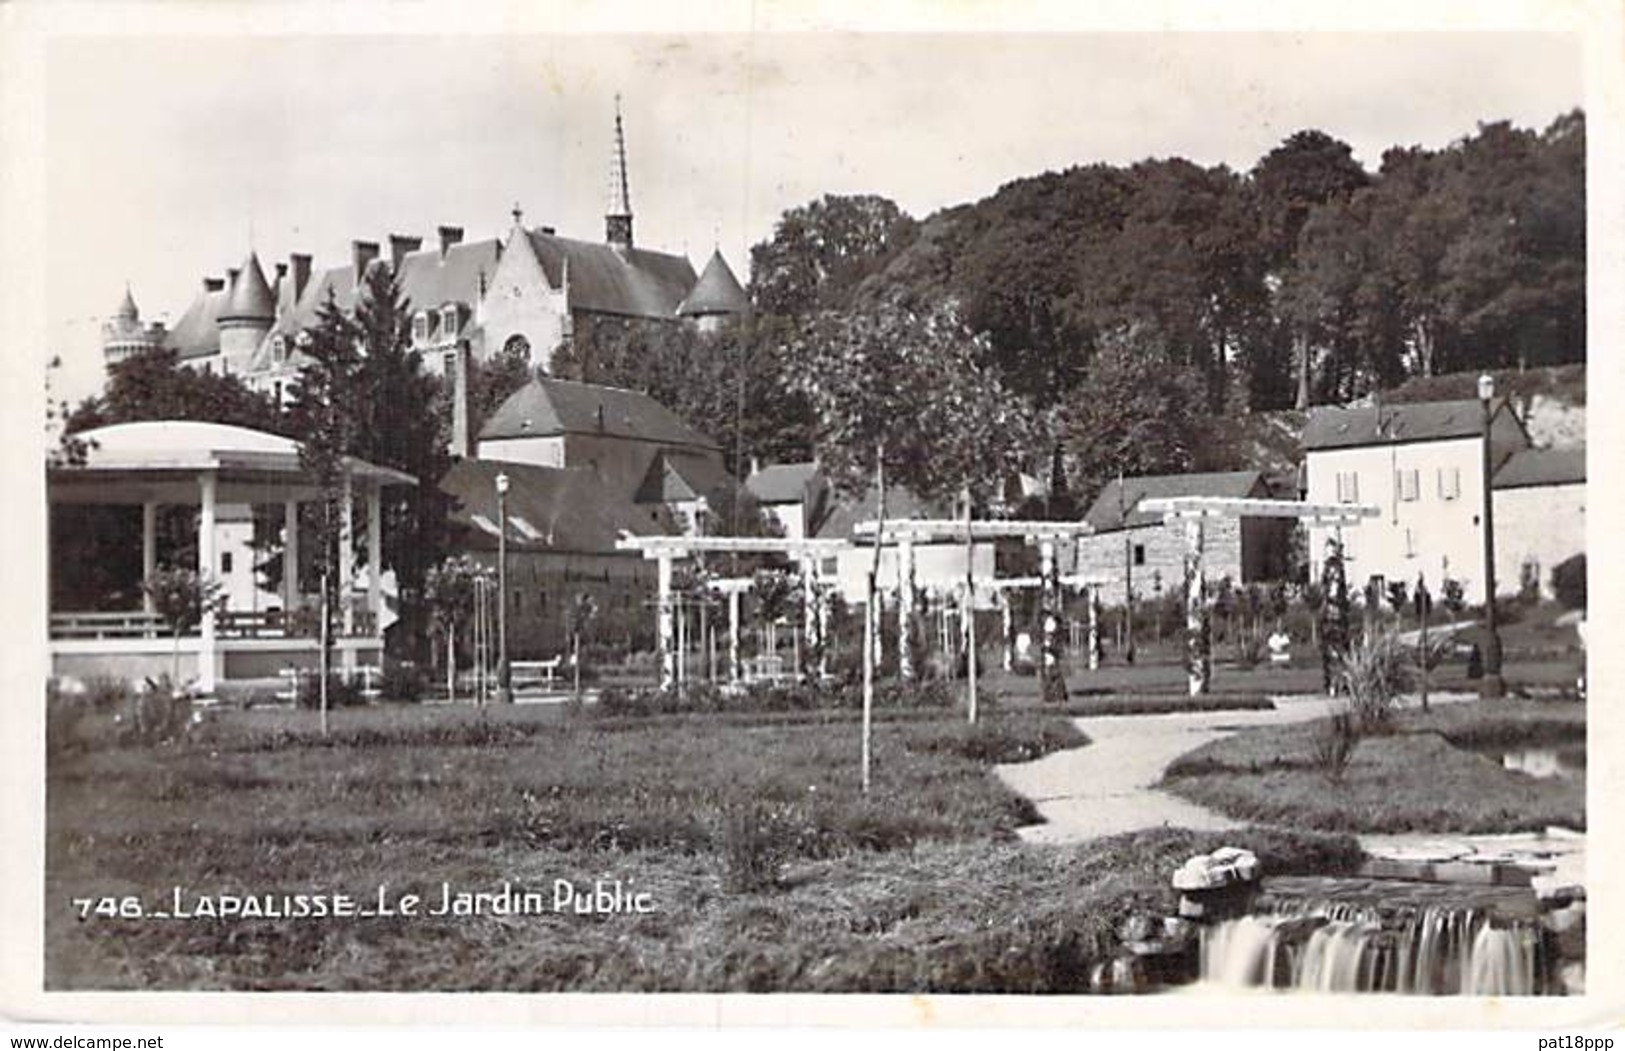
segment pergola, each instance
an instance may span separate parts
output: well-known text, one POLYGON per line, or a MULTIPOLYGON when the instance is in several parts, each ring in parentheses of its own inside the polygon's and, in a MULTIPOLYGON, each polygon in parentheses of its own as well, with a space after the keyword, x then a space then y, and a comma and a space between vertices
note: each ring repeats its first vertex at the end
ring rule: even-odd
MULTIPOLYGON (((206 579, 217 575, 220 562, 216 539, 217 509, 223 505, 282 505, 285 566, 297 568, 299 557, 298 506, 324 497, 320 485, 300 461, 298 444, 290 439, 241 427, 192 421, 147 421, 111 425, 78 434, 87 449, 82 463, 54 467, 48 471, 48 498, 51 504, 138 506, 142 509, 142 574, 148 578, 158 565, 156 524, 159 506, 198 506, 197 570, 206 579)), ((339 647, 346 669, 353 669, 363 654, 375 659, 382 651, 381 492, 385 487, 418 484, 412 475, 347 457, 342 461, 339 572, 343 601, 339 647), (348 594, 357 570, 353 550, 354 508, 358 494, 366 503, 367 615, 360 619, 348 594)), ((236 657, 243 668, 276 674, 276 667, 309 659, 318 643, 299 636, 292 615, 301 605, 297 569, 283 572, 284 612, 270 615, 206 609, 196 636, 188 639, 183 651, 196 656, 199 687, 212 692, 220 678, 259 676, 222 674, 236 657)), ((150 666, 152 656, 169 651, 161 626, 148 603, 140 613, 116 614, 51 611, 53 665, 57 671, 124 671, 150 666)))
POLYGON ((900 580, 906 584, 900 588, 900 617, 905 625, 912 614, 912 587, 906 585, 914 576, 913 544, 941 540, 992 540, 1017 538, 1040 549, 1040 583, 1045 613, 1043 621, 1043 658, 1046 674, 1059 672, 1059 655, 1055 637, 1059 624, 1061 579, 1056 556, 1056 545, 1059 541, 1093 534, 1094 530, 1089 523, 1037 520, 897 519, 885 521, 883 530, 876 520, 857 522, 854 531, 857 536, 874 538, 878 531, 882 543, 897 542, 900 561, 900 580))
MULTIPOLYGON (((640 552, 645 559, 657 561, 657 633, 662 689, 671 689, 676 685, 678 676, 676 645, 675 605, 672 587, 674 561, 703 552, 781 554, 796 558, 803 566, 802 601, 805 608, 813 608, 815 601, 819 559, 850 546, 843 540, 751 537, 664 536, 622 536, 616 543, 617 549, 640 552)), ((734 664, 737 670, 738 595, 749 587, 740 585, 717 589, 728 594, 734 664)))
MULTIPOLYGON (((1363 519, 1380 516, 1380 509, 1373 505, 1330 503, 1310 503, 1301 501, 1199 496, 1148 498, 1139 504, 1139 510, 1163 516, 1164 521, 1184 521, 1186 529, 1187 549, 1185 570, 1186 590, 1187 630, 1193 637, 1200 632, 1205 598, 1205 581, 1203 573, 1204 523, 1208 518, 1294 518, 1311 525, 1334 527, 1340 540, 1343 526, 1358 526, 1363 519)), ((1192 696, 1207 692, 1211 674, 1210 658, 1197 659, 1188 662, 1188 688, 1192 696)))

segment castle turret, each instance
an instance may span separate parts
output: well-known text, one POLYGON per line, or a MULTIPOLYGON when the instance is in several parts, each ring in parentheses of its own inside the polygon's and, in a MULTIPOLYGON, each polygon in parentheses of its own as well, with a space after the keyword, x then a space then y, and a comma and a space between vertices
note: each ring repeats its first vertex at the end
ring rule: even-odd
POLYGON ((256 254, 252 251, 241 268, 233 273, 225 304, 218 318, 222 369, 229 374, 241 374, 246 370, 255 352, 273 325, 275 318, 275 300, 256 254))
POLYGON ((677 308, 678 316, 696 322, 701 330, 708 332, 717 329, 725 318, 744 314, 749 308, 748 297, 718 248, 713 254, 697 282, 677 308))
POLYGON ((103 347, 106 365, 112 366, 135 354, 159 345, 165 334, 161 324, 143 325, 130 289, 127 284, 124 296, 115 314, 103 324, 103 347))

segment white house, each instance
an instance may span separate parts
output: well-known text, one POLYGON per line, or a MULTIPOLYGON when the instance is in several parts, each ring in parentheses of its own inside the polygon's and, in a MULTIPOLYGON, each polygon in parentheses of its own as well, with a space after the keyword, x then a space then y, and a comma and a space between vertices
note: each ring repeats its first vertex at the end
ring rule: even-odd
POLYGON ((744 485, 765 513, 777 523, 784 536, 790 539, 803 539, 814 535, 828 509, 830 489, 816 462, 754 466, 744 485))
MULTIPOLYGON (((855 541, 854 546, 826 559, 819 570, 825 580, 833 579, 846 602, 855 604, 864 601, 867 575, 874 563, 872 539, 858 538, 854 529, 859 522, 876 520, 879 504, 878 491, 873 486, 861 500, 838 501, 817 530, 817 538, 855 541)), ((916 587, 925 594, 952 594, 962 587, 966 577, 966 555, 962 540, 912 543, 916 587)), ((886 486, 886 521, 893 522, 910 519, 942 520, 956 518, 954 507, 922 500, 902 486, 886 486)), ((881 592, 894 592, 900 585, 900 551, 898 543, 884 543, 876 583, 881 592)), ((970 563, 979 582, 996 576, 996 544, 986 541, 973 544, 970 563)))
MULTIPOLYGON (((1468 603, 1484 601, 1484 408, 1476 399, 1313 409, 1304 430, 1307 501, 1377 504, 1382 514, 1342 531, 1349 583, 1356 588, 1375 578, 1413 582, 1423 573, 1436 595, 1442 578, 1460 580, 1468 603)), ((1491 473, 1531 446, 1528 434, 1514 412, 1503 402, 1498 403, 1490 420, 1491 473)), ((1318 558, 1332 532, 1329 528, 1310 529, 1310 556, 1318 558)), ((1518 575, 1497 573, 1497 592, 1516 592, 1518 575)))
POLYGON ((1527 573, 1535 577, 1543 597, 1553 597, 1552 570, 1563 561, 1586 550, 1586 472, 1584 446, 1564 449, 1528 449, 1513 454, 1494 476, 1493 487, 1497 590, 1502 594, 1520 587, 1527 573))

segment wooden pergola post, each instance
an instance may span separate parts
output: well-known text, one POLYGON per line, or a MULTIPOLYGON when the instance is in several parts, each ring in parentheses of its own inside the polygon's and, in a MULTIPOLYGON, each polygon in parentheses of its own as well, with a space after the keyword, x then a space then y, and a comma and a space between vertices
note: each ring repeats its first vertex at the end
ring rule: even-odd
POLYGON ((1100 613, 1099 588, 1092 586, 1086 589, 1088 600, 1088 666, 1091 671, 1099 670, 1101 643, 1099 630, 1100 613))
POLYGON ((1203 558, 1204 533, 1202 519, 1199 515, 1188 517, 1185 525, 1187 548, 1184 566, 1186 593, 1187 659, 1188 688, 1191 697, 1207 693, 1211 676, 1211 660, 1209 641, 1206 631, 1205 586, 1203 558))
POLYGON ((660 689, 671 690, 676 686, 677 674, 675 643, 674 603, 672 592, 673 558, 671 552, 661 551, 657 557, 657 647, 660 670, 660 689))
POLYGON ((913 658, 911 640, 915 610, 915 562, 913 539, 905 535, 900 541, 898 547, 898 664, 899 678, 906 681, 914 678, 913 658))
POLYGON ((375 482, 368 482, 367 487, 367 510, 368 514, 366 555, 368 562, 368 606, 373 619, 372 634, 381 641, 384 635, 383 618, 384 608, 382 582, 383 554, 382 549, 381 487, 375 482))

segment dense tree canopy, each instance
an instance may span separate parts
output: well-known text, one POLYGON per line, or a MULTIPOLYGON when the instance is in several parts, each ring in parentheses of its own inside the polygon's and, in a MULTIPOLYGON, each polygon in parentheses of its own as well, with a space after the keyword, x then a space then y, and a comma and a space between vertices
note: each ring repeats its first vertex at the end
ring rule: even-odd
POLYGON ((818 310, 845 310, 863 279, 878 271, 915 237, 917 224, 891 200, 873 195, 827 196, 783 213, 770 238, 752 247, 750 297, 758 310, 767 314, 795 316, 818 310))

